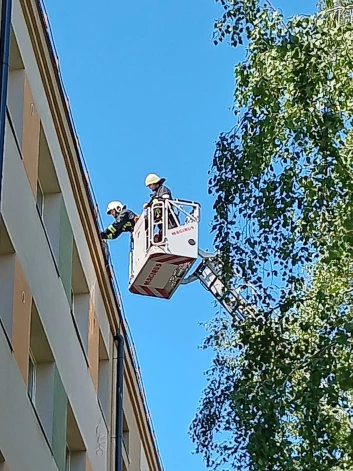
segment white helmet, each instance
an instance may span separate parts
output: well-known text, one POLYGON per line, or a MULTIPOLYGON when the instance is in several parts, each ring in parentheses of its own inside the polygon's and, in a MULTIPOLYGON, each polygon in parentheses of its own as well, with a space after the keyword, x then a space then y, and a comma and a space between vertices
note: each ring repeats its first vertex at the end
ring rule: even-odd
POLYGON ((111 201, 107 206, 107 208, 106 213, 109 214, 111 210, 115 209, 117 212, 118 213, 122 212, 126 207, 121 202, 117 201, 111 201))
POLYGON ((164 183, 166 179, 164 178, 162 178, 155 174, 150 174, 146 177, 145 182, 145 184, 147 187, 152 184, 163 183, 164 183))

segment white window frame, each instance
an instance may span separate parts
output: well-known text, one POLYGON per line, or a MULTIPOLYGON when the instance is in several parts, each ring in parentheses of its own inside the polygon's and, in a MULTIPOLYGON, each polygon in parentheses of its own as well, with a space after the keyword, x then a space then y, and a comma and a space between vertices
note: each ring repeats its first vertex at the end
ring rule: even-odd
POLYGON ((75 293, 72 288, 71 286, 71 311, 74 315, 75 311, 74 307, 75 305, 75 293))
POLYGON ((35 404, 36 389, 37 383, 37 365, 33 355, 31 351, 29 353, 29 357, 28 378, 28 385, 27 389, 28 395, 33 405, 35 404))
POLYGON ((44 211, 44 193, 41 185, 39 180, 37 180, 37 190, 36 205, 41 218, 43 219, 44 211), (40 203, 39 205, 39 203, 38 196, 39 192, 41 196, 40 203))
POLYGON ((65 471, 70 471, 71 469, 71 453, 70 449, 66 443, 66 448, 65 465, 65 471))

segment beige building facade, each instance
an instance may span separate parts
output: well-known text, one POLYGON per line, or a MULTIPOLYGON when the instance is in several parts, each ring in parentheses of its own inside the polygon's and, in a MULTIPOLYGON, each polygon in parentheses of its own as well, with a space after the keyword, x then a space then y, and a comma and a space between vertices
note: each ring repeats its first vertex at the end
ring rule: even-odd
POLYGON ((0 471, 162 471, 162 465, 144 397, 131 341, 128 334, 110 260, 100 240, 98 216, 70 115, 68 103, 63 89, 43 7, 38 0, 12 0, 11 33, 0 210, 0 471))

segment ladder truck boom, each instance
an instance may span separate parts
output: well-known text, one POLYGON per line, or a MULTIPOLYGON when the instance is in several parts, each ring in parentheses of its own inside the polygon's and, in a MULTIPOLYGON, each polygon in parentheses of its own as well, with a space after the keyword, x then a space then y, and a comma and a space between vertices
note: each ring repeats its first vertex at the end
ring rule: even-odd
POLYGON ((249 286, 243 282, 240 277, 234 276, 237 285, 227 290, 222 280, 222 263, 217 255, 206 252, 199 248, 198 241, 198 229, 200 218, 200 204, 191 201, 168 200, 158 201, 144 211, 134 229, 130 254, 130 270, 129 289, 132 293, 146 296, 170 299, 178 287, 199 280, 203 287, 212 294, 217 301, 226 311, 240 322, 255 314, 253 303, 249 303, 249 286), (196 263, 198 258, 200 260, 195 270, 190 274, 191 269, 196 263))
POLYGON ((222 266, 218 256, 199 249, 199 254, 201 261, 193 273, 185 278, 182 282, 182 284, 188 284, 194 281, 199 280, 202 286, 213 295, 213 296, 229 314, 237 318, 241 322, 254 314, 254 309, 242 295, 242 289, 248 289, 247 285, 227 289, 222 281, 222 266))

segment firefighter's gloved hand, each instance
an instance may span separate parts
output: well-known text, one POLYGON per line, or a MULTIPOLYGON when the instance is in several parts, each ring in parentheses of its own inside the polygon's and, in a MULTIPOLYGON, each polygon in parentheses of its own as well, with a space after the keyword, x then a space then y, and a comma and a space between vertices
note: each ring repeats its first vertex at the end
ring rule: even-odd
POLYGON ((108 239, 107 234, 104 232, 100 232, 100 235, 101 239, 106 240, 108 239))

